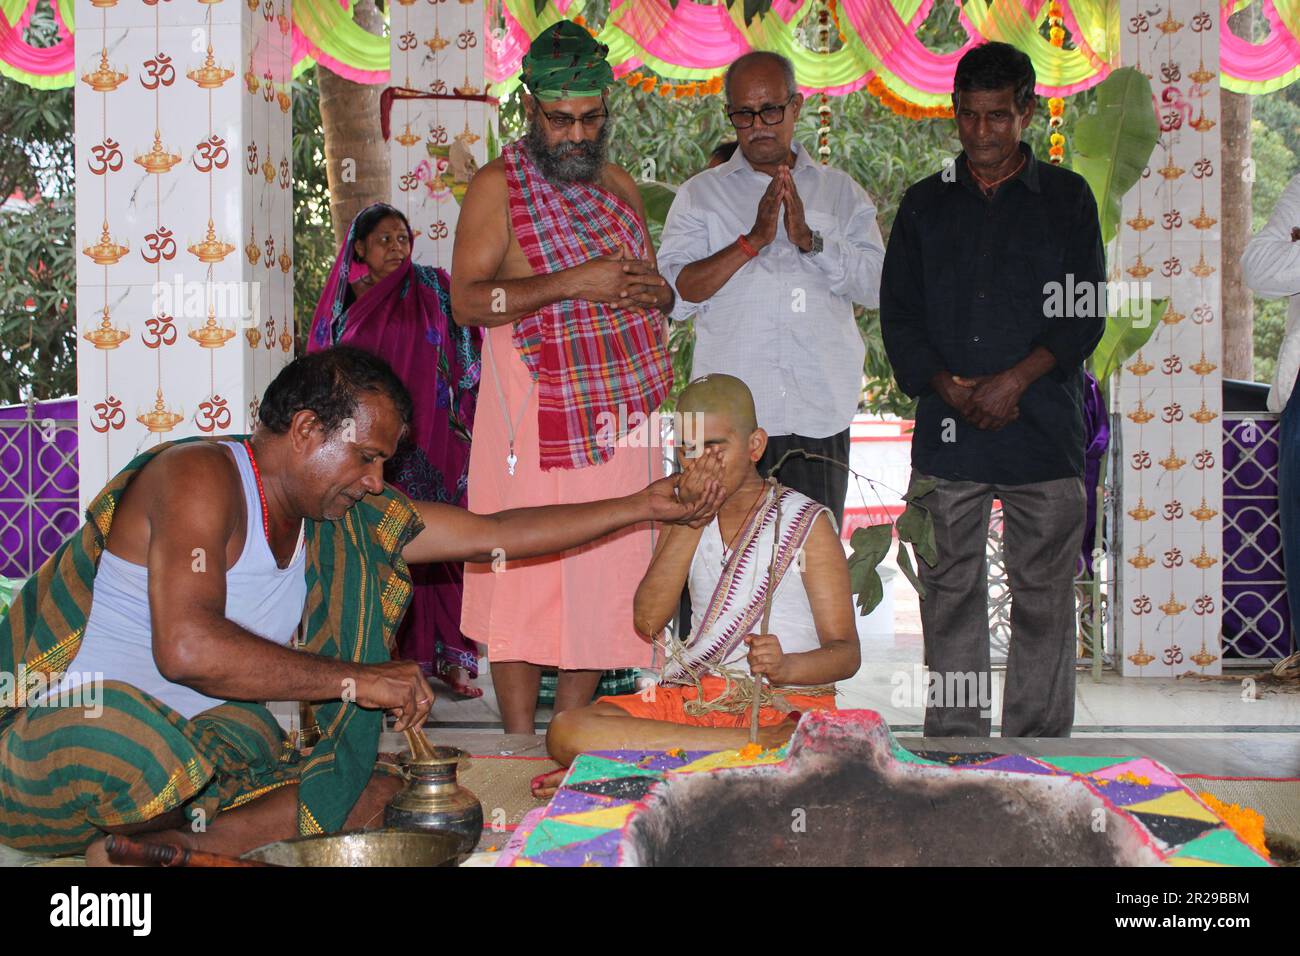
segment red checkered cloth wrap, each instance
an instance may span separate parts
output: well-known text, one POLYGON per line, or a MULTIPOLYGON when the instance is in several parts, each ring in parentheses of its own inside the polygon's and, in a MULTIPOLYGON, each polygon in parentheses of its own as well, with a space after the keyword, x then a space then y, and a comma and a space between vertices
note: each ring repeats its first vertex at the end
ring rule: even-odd
MULTIPOLYGON (((613 456, 615 435, 638 413, 649 418, 672 387, 672 371, 660 313, 653 309, 625 307, 567 298, 524 317, 514 324, 513 343, 537 384, 540 469, 579 468, 606 462, 613 456)), ((644 256, 650 239, 634 208, 617 194, 591 182, 550 182, 537 167, 520 140, 503 149, 512 228, 534 273, 540 275, 571 268, 595 258, 617 254, 624 245, 644 256)))

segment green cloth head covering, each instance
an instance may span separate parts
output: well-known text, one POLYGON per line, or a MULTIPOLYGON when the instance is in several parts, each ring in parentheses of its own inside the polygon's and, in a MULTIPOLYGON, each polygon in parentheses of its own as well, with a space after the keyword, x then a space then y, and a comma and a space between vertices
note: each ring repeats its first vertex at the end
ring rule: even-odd
POLYGON ((609 47, 596 41, 587 30, 566 18, 557 22, 536 37, 523 59, 522 81, 533 95, 543 100, 552 100, 601 95, 614 81, 613 71, 606 59, 609 47))

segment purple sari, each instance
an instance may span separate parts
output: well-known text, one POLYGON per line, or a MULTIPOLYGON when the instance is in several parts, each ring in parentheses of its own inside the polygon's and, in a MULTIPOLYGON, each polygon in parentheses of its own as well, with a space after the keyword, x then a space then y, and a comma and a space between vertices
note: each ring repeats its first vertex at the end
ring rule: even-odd
MULTIPOLYGON (((353 259, 355 219, 317 305, 306 350, 312 353, 340 343, 361 348, 386 359, 410 391, 415 405, 410 431, 385 469, 385 479, 412 498, 466 506, 470 445, 480 372, 481 330, 459 326, 451 320, 449 275, 444 271, 415 264, 409 256, 399 268, 356 298, 350 284, 365 267, 353 259)), ((423 564, 411 568, 415 592, 397 638, 400 657, 418 661, 427 672, 442 677, 453 667, 465 668, 471 678, 478 676, 478 649, 460 630, 463 564, 423 564)))
POLYGON ((1101 463, 1108 449, 1110 431, 1108 406, 1096 380, 1090 371, 1085 370, 1083 384, 1085 435, 1086 442, 1084 483, 1086 496, 1086 522, 1080 561, 1083 572, 1090 574, 1094 572, 1092 557, 1095 543, 1097 505, 1096 500, 1096 490, 1099 483, 1101 463))

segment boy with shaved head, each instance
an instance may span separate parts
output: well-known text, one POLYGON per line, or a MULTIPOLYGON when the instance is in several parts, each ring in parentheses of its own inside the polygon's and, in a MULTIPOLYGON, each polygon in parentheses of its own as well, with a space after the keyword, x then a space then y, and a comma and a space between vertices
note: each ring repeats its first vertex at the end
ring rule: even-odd
MULTIPOLYGON (((546 738, 551 757, 566 766, 581 752, 593 750, 682 748, 700 750, 738 748, 748 741, 749 705, 754 678, 764 678, 759 741, 773 747, 788 739, 803 709, 834 709, 834 682, 851 677, 859 668, 860 654, 846 558, 830 510, 800 493, 761 478, 756 466, 765 451, 768 436, 756 423, 754 400, 744 381, 718 373, 693 381, 682 393, 677 406, 687 424, 677 454, 720 463, 725 500, 715 519, 700 527, 666 527, 634 598, 636 630, 649 639, 659 635, 677 608, 683 586, 689 584, 693 610, 690 634, 671 656, 657 686, 640 694, 603 698, 588 706, 555 715, 546 738), (761 633, 769 587, 772 595, 768 633, 761 633)), ((559 785, 565 770, 535 780, 533 793, 542 797, 559 785)))

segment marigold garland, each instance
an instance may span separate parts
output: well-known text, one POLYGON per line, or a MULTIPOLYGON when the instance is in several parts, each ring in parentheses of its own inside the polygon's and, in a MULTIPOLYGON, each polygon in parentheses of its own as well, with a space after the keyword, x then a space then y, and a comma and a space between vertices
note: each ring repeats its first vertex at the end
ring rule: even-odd
POLYGON ((677 84, 660 80, 653 76, 638 72, 631 72, 622 79, 632 89, 639 88, 641 92, 649 94, 657 92, 659 96, 677 99, 718 94, 722 91, 723 81, 721 74, 710 79, 677 84))
POLYGON ((1061 130, 1063 123, 1064 102, 1063 98, 1053 97, 1048 99, 1049 119, 1049 127, 1052 131, 1050 137, 1049 158, 1052 163, 1059 165, 1063 162, 1064 154, 1065 138, 1061 130))
POLYGON ((951 106, 922 107, 908 101, 890 91, 883 80, 878 76, 874 76, 867 84, 866 90, 883 105, 896 114, 912 119, 950 118, 954 115, 951 106))
MULTIPOLYGON (((724 80, 720 74, 709 79, 676 84, 639 71, 634 71, 624 76, 623 80, 630 88, 638 89, 645 94, 657 94, 662 97, 677 99, 721 94, 724 80)), ((951 106, 922 107, 893 93, 879 76, 874 76, 865 89, 882 104, 896 114, 911 119, 952 118, 953 114, 951 106)), ((820 94, 818 107, 819 119, 819 152, 824 157, 828 157, 831 110, 827 94, 820 94)))
POLYGON ((1063 48, 1066 33, 1061 8, 1058 0, 1051 0, 1048 10, 1049 34, 1049 41, 1053 47, 1063 48))

